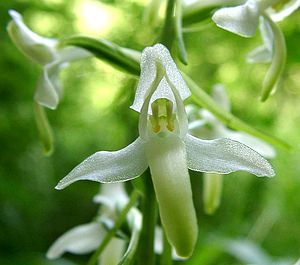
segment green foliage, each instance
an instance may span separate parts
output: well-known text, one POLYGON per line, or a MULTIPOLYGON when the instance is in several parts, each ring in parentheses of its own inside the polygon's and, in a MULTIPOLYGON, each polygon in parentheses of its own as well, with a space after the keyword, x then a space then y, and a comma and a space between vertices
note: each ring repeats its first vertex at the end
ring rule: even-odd
MULTIPOLYGON (((79 33, 91 34, 84 25, 84 18, 77 17, 80 1, 43 0, 20 1, 14 0, 1 2, 0 9, 1 40, 0 75, 0 131, 1 153, 0 180, 0 264, 35 264, 72 265, 71 261, 47 261, 42 257, 53 240, 69 228, 88 221, 95 215, 97 208, 90 202, 98 187, 90 182, 77 183, 63 192, 54 191, 55 184, 76 165, 90 154, 99 150, 118 150, 134 140, 137 135, 137 114, 128 108, 132 102, 136 83, 135 79, 93 58, 83 62, 75 63, 61 74, 66 93, 57 111, 46 111, 54 133, 55 153, 50 157, 44 157, 36 126, 32 99, 40 69, 30 62, 13 46, 6 33, 5 27, 9 20, 7 12, 10 7, 24 13, 24 18, 33 29, 48 36, 59 37, 79 33), (40 17, 44 17, 40 24, 35 23, 40 17)), ((295 261, 299 255, 300 243, 300 206, 299 202, 300 174, 300 104, 300 52, 298 47, 300 26, 300 16, 299 11, 280 24, 286 39, 288 52, 283 87, 263 105, 258 99, 262 81, 267 69, 266 65, 246 65, 244 56, 261 41, 258 35, 253 39, 244 39, 228 33, 210 23, 200 26, 199 30, 183 34, 189 62, 188 66, 180 65, 181 69, 188 74, 208 93, 215 83, 222 83, 226 86, 233 104, 232 113, 255 128, 259 128, 288 142, 293 148, 292 152, 278 149, 278 156, 272 161, 277 176, 270 180, 259 179, 244 173, 225 175, 223 199, 220 207, 214 217, 203 214, 201 196, 195 202, 200 225, 199 241, 193 256, 187 261, 177 261, 176 264, 197 264, 212 265, 245 264, 219 243, 225 238, 230 239, 248 238, 273 260, 280 257, 295 261)), ((114 41, 122 46, 140 50, 145 46, 153 43, 162 24, 151 30, 140 23, 144 8, 140 1, 90 1, 84 0, 80 2, 109 7, 111 11, 106 20, 114 26, 104 30, 95 30, 96 37, 102 37, 114 41)), ((192 172, 191 179, 202 189, 201 174, 192 172)), ((78 264, 84 264, 84 258, 66 256, 78 264)), ((195 20, 194 13, 190 19, 195 20)), ((207 18, 207 12, 202 16, 207 18)))

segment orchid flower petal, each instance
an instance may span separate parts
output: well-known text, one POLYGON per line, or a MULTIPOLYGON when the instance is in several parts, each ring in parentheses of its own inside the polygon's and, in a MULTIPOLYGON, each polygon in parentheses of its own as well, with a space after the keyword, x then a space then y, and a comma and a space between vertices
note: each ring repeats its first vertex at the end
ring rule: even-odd
POLYGON ((258 5, 255 0, 248 0, 245 4, 233 7, 228 7, 222 8, 216 11, 212 18, 213 20, 219 27, 244 37, 252 37, 255 33, 258 26, 260 13, 258 5))
POLYGON ((272 58, 272 52, 264 45, 258 47, 249 53, 248 52, 247 58, 247 62, 250 63, 267 63, 271 62, 272 58))
POLYGON ((125 190, 123 183, 106 183, 105 185, 101 185, 101 189, 99 193, 95 196, 94 195, 93 202, 96 203, 103 204, 111 208, 115 208, 119 205, 123 208, 128 202, 129 199, 125 190))
POLYGON ((78 180, 88 180, 97 181, 102 183, 106 183, 119 182, 126 181, 135 178, 144 172, 148 166, 147 161, 145 156, 144 145, 143 141, 138 137, 133 143, 126 147, 118 151, 113 152, 109 152, 105 151, 97 152, 89 157, 71 171, 65 178, 60 181, 56 187, 56 189, 62 189, 78 180))
POLYGON ((274 158, 276 154, 275 150, 272 146, 261 140, 248 134, 241 132, 234 131, 229 129, 225 129, 223 133, 223 137, 231 139, 246 145, 250 147, 257 152, 263 156, 267 158, 274 158))
POLYGON ((147 159, 148 160, 159 208, 161 220, 167 237, 169 241, 174 247, 178 256, 185 257, 189 257, 192 253, 196 243, 198 231, 195 211, 192 198, 192 194, 190 180, 187 168, 186 153, 184 144, 178 136, 171 135, 167 137, 156 137, 150 138, 145 147, 147 159))
POLYGON ((247 61, 250 63, 260 63, 271 62, 272 60, 273 53, 274 37, 273 32, 270 26, 263 17, 260 17, 260 31, 263 41, 264 44, 250 52, 247 56, 247 61))
POLYGON ((57 40, 43 37, 33 32, 24 24, 22 16, 17 12, 13 10, 9 10, 9 13, 13 20, 9 23, 7 29, 9 34, 11 38, 14 43, 22 53, 34 61, 42 65, 46 64, 53 60, 55 56, 55 47, 57 44, 57 40))
POLYGON ((65 65, 59 64, 55 62, 53 62, 53 63, 46 65, 43 70, 43 74, 38 83, 34 98, 38 103, 48 108, 52 109, 56 109, 56 108, 58 104, 62 93, 62 89, 61 84, 59 77, 59 74, 61 70, 65 65))
POLYGON ((227 94, 225 89, 224 85, 220 84, 215 84, 213 87, 212 96, 215 102, 226 111, 229 112, 230 112, 231 108, 231 105, 227 94))
MULTIPOLYGON (((122 260, 117 264, 130 264, 130 260, 133 260, 138 247, 139 239, 142 227, 142 216, 140 212, 135 208, 132 208, 129 212, 127 218, 128 223, 131 230, 131 235, 128 247, 122 258, 122 260)), ((102 263, 105 264, 107 263, 102 263)))
POLYGON ((90 252, 94 250, 98 247, 106 232, 104 228, 100 224, 96 222, 91 222, 93 223, 84 224, 73 228, 68 231, 58 238, 52 245, 49 249, 46 255, 48 259, 55 259, 60 257, 66 252, 77 254, 85 254, 90 252))
MULTIPOLYGON (((136 93, 133 105, 130 107, 140 113, 144 102, 146 98, 149 94, 149 88, 156 78, 158 69, 157 66, 157 62, 165 68, 165 73, 175 86, 182 99, 183 100, 190 96, 190 91, 184 81, 180 73, 167 48, 161 44, 157 44, 153 46, 145 48, 142 53, 141 58, 141 74, 136 93)), ((158 93, 157 98, 169 98, 164 94, 164 90, 161 90, 161 92, 156 92, 158 93)))
POLYGON ((126 242, 123 240, 115 237, 113 238, 112 238, 103 251, 99 257, 99 263, 97 264, 110 265, 117 265, 121 259, 126 246, 126 242))
POLYGON ((202 140, 188 134, 185 140, 187 153, 188 167, 191 170, 204 172, 226 174, 240 170, 249 172, 258 176, 266 176, 270 177, 275 175, 274 171, 270 164, 259 154, 247 146, 236 141, 224 138, 213 140, 202 140))
POLYGON ((273 21, 277 22, 281 21, 298 9, 300 5, 300 0, 290 0, 288 1, 283 1, 285 2, 282 8, 278 11, 277 11, 271 7, 272 8, 267 9, 268 12, 270 16, 273 21))

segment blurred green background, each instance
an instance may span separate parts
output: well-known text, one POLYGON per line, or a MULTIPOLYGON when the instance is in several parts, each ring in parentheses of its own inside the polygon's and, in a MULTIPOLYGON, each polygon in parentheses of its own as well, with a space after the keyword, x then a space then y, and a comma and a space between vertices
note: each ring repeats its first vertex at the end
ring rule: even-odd
MULTIPOLYGON (((137 137, 138 114, 128 108, 132 104, 136 80, 129 76, 96 59, 89 59, 74 63, 61 74, 65 90, 64 98, 56 111, 46 111, 55 135, 55 151, 50 158, 43 155, 34 118, 33 107, 33 95, 41 69, 22 55, 11 42, 6 31, 6 26, 10 19, 7 10, 14 9, 24 15, 24 20, 30 28, 44 36, 60 38, 78 33, 96 37, 104 37, 126 47, 141 50, 146 46, 155 43, 162 22, 152 29, 142 24, 145 1, 139 0, 69 0, 13 0, 0 2, 0 69, 0 144, 1 148, 0 181, 0 264, 84 264, 86 258, 67 255, 61 261, 47 261, 44 256, 47 249, 56 238, 69 228, 90 221, 96 213, 98 207, 90 201, 98 189, 98 184, 91 182, 79 182, 61 191, 54 190, 55 184, 76 165, 89 155, 99 150, 117 150, 125 146, 137 137)), ((278 148, 277 156, 272 162, 277 174, 274 179, 265 179, 242 173, 226 176, 222 203, 215 216, 208 216, 203 213, 201 197, 196 200, 200 226, 199 242, 192 258, 187 262, 177 262, 178 264, 225 265, 247 264, 238 254, 242 250, 228 251, 230 243, 220 248, 220 240, 229 238, 243 248, 242 240, 250 240, 274 260, 287 259, 292 265, 300 255, 300 103, 300 51, 299 47, 300 25, 300 15, 298 11, 280 24, 286 38, 288 53, 288 60, 281 89, 263 105, 258 99, 262 81, 268 65, 248 65, 245 61, 246 54, 261 43, 259 33, 252 39, 245 39, 219 29, 212 23, 201 23, 196 31, 184 34, 188 53, 189 65, 179 67, 191 75, 194 80, 208 92, 215 83, 224 83, 233 104, 233 113, 253 126, 287 141, 293 148, 292 153, 278 148)), ((191 173, 194 190, 202 191, 201 174, 191 173)), ((251 256, 251 247, 245 245, 251 256)))

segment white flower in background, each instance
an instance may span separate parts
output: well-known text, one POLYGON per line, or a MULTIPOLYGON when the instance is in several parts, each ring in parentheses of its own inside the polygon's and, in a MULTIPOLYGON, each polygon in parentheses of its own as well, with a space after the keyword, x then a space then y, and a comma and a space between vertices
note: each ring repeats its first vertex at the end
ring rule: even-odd
POLYGON ((292 0, 288 1, 284 0, 247 0, 244 4, 232 7, 227 7, 217 10, 214 14, 212 18, 215 23, 220 27, 224 29, 244 37, 252 37, 255 33, 259 23, 260 16, 269 15, 273 21, 278 21, 282 20, 289 15, 299 8, 300 4, 300 0, 292 0))
MULTIPOLYGON (((271 145, 260 139, 248 134, 244 132, 236 131, 232 130, 227 127, 216 117, 210 112, 205 109, 200 109, 192 105, 188 105, 187 108, 188 116, 192 119, 189 123, 189 129, 192 134, 198 137, 209 140, 219 138, 228 138, 242 143, 250 147, 263 156, 267 158, 274 158, 276 154, 275 149, 271 145)), ((229 112, 231 111, 231 105, 229 100, 225 89, 223 85, 219 84, 213 86, 212 97, 219 106, 226 111, 229 112)))
POLYGON ((261 33, 265 44, 253 51, 248 57, 248 61, 253 62, 271 61, 271 64, 264 78, 261 97, 261 101, 265 101, 269 96, 270 94, 275 92, 280 82, 286 59, 286 46, 284 37, 281 31, 278 27, 275 22, 283 19, 299 8, 300 4, 300 0, 247 0, 244 4, 232 7, 221 8, 215 12, 212 18, 215 23, 220 27, 224 29, 244 37, 253 37, 260 22, 261 20, 261 33))
MULTIPOLYGON (((228 128, 222 123, 210 112, 204 109, 199 109, 193 105, 188 105, 187 108, 188 115, 191 120, 189 124, 189 129, 192 134, 198 137, 205 139, 228 138, 243 143, 262 155, 267 158, 275 158, 276 153, 273 147, 265 142, 246 133, 242 132, 234 131, 228 128)), ((219 174, 211 173, 204 173, 203 195, 204 209, 207 214, 213 214, 219 206, 221 200, 223 176, 219 174)), ((214 86, 212 97, 225 111, 230 112, 230 104, 225 89, 221 84, 214 86)))
POLYGON ((263 42, 263 44, 252 51, 247 55, 247 61, 250 63, 268 63, 272 61, 272 59, 274 51, 274 47, 273 43, 274 35, 270 26, 265 20, 263 17, 260 17, 260 31, 263 42))
POLYGON ((24 24, 22 16, 17 12, 10 9, 9 13, 13 20, 8 25, 7 29, 10 37, 18 49, 25 55, 35 62, 42 66, 43 70, 43 73, 38 83, 34 98, 40 104, 51 109, 56 109, 62 94, 62 89, 59 78, 59 74, 62 69, 67 66, 69 62, 85 58, 90 56, 90 53, 80 48, 73 47, 59 48, 57 39, 43 37, 33 32, 24 24))
POLYGON ((178 256, 187 257, 191 255, 195 246, 198 232, 196 216, 192 199, 192 193, 188 169, 205 172, 214 172, 226 174, 238 170, 244 170, 260 176, 274 176, 274 172, 270 164, 256 152, 241 143, 229 139, 203 140, 194 137, 188 133, 188 123, 183 101, 190 93, 167 49, 161 43, 154 46, 145 48, 141 57, 141 74, 134 102, 131 108, 140 113, 139 126, 139 137, 131 144, 123 149, 113 152, 104 151, 95 153, 80 164, 58 183, 56 189, 62 189, 78 180, 90 180, 105 183, 127 181, 140 176, 149 165, 159 208, 162 224, 169 242, 175 249, 178 256))
MULTIPOLYGON (((102 185, 100 193, 94 197, 94 202, 101 204, 97 218, 92 222, 74 227, 65 233, 56 240, 49 249, 46 255, 50 259, 55 259, 61 257, 66 251, 74 254, 87 254, 97 249, 107 233, 107 228, 105 228, 104 223, 108 224, 112 224, 117 217, 119 212, 124 208, 128 201, 128 198, 122 183, 102 185)), ((127 242, 121 238, 113 237, 99 258, 99 265, 117 265, 124 254, 127 242)), ((132 232, 132 236, 130 241, 135 240, 136 234, 140 232, 142 222, 140 213, 136 208, 132 208, 128 213, 127 217, 127 221, 132 232)), ((127 250, 128 252, 131 246, 130 242, 127 250)))

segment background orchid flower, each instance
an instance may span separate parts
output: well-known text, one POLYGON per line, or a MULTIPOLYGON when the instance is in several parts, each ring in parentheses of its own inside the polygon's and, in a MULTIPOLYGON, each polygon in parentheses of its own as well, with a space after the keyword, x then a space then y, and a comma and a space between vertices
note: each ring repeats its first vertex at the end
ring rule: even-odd
POLYGON ((252 63, 268 63, 272 61, 272 59, 274 51, 273 42, 274 36, 269 24, 267 23, 263 17, 260 17, 260 33, 263 41, 262 45, 256 48, 247 55, 247 62, 252 63))
MULTIPOLYGON (((250 147, 254 150, 259 153, 263 156, 267 158, 274 158, 276 154, 275 149, 269 144, 264 141, 257 138, 244 132, 235 131, 228 128, 221 122, 210 112, 204 109, 200 109, 191 105, 187 105, 188 116, 192 119, 189 123, 189 131, 194 135, 204 139, 228 138, 242 143, 250 147)), ((222 84, 218 84, 213 87, 212 93, 212 97, 215 101, 221 107, 229 113, 231 109, 231 105, 224 87, 222 84)))
POLYGON ((300 0, 293 0, 287 1, 281 0, 247 0, 244 4, 232 7, 225 7, 220 9, 215 12, 212 18, 215 23, 220 27, 224 29, 244 37, 252 37, 256 32, 256 30, 259 24, 259 20, 260 16, 269 15, 273 21, 279 21, 283 19, 292 13, 299 8, 300 4, 300 0))
POLYGON ((265 101, 269 96, 270 94, 275 92, 283 71, 286 59, 286 46, 284 37, 278 26, 273 22, 281 20, 299 8, 300 1, 290 0, 291 1, 268 0, 264 1, 256 0, 249 0, 240 6, 221 8, 215 12, 212 18, 219 27, 244 37, 250 37, 254 36, 260 20, 261 18, 261 25, 262 35, 264 39, 264 46, 257 49, 250 55, 250 60, 259 60, 272 58, 270 67, 264 79, 261 97, 261 101, 265 101))
POLYGON ((183 101, 190 93, 167 49, 162 44, 157 44, 152 47, 145 48, 141 57, 141 75, 136 92, 135 100, 131 108, 140 113, 139 126, 139 137, 131 144, 123 149, 113 152, 98 152, 89 157, 74 169, 63 179, 57 184, 56 189, 62 189, 78 180, 90 180, 105 183, 127 181, 140 176, 149 165, 159 208, 162 224, 169 242, 175 249, 178 256, 187 257, 191 255, 195 246, 198 232, 196 216, 192 198, 192 193, 188 169, 205 172, 216 172, 226 174, 238 170, 244 170, 260 176, 273 176, 274 172, 270 164, 256 152, 241 143, 227 139, 219 139, 210 141, 197 139, 188 133, 188 123, 183 101))
MULTIPOLYGON (((107 233, 107 229, 104 224, 109 222, 113 223, 119 212, 125 206, 128 201, 128 197, 125 191, 122 183, 116 183, 114 184, 102 185, 100 193, 94 197, 94 202, 101 204, 99 212, 95 220, 89 223, 77 226, 71 229, 58 238, 49 249, 46 255, 50 259, 55 259, 61 257, 66 251, 75 254, 87 254, 97 249, 107 233)), ((126 240, 114 236, 99 257, 98 265, 117 265, 126 253, 125 250, 127 244, 126 240)), ((141 228, 141 213, 135 208, 131 208, 127 216, 127 221, 132 233, 131 242, 135 240, 136 234, 140 232, 141 228)), ((127 251, 130 251, 131 246, 130 242, 127 251)))
MULTIPOLYGON (((189 124, 189 129, 192 134, 203 139, 228 138, 243 143, 267 158, 273 158, 276 153, 273 147, 265 142, 246 133, 234 131, 228 128, 222 123, 210 112, 204 109, 200 109, 191 105, 187 106, 188 115, 192 120, 189 124)), ((221 201, 222 188, 223 184, 223 176, 215 173, 204 173, 203 193, 204 209, 207 214, 213 214, 219 206, 221 201)), ((214 86, 212 95, 214 100, 225 110, 229 112, 230 110, 230 104, 224 87, 220 84, 214 86)))
POLYGON ((40 104, 51 109, 55 109, 62 95, 62 89, 59 78, 59 74, 62 69, 67 66, 69 62, 85 58, 90 56, 90 53, 80 48, 73 47, 59 48, 57 39, 43 37, 30 30, 23 21, 22 16, 17 12, 11 9, 9 13, 13 20, 8 25, 7 29, 10 37, 16 46, 22 53, 35 62, 42 66, 43 72, 38 84, 34 98, 40 104))

